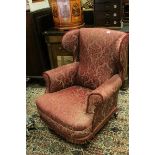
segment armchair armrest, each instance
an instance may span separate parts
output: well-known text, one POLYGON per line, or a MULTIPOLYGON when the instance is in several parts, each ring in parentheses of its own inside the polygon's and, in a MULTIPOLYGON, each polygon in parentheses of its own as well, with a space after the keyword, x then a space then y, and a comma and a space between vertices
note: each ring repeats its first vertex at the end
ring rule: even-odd
POLYGON ((122 81, 119 75, 117 74, 115 75, 110 79, 106 81, 101 85, 90 93, 87 100, 87 112, 90 113, 94 113, 94 106, 97 106, 97 104, 102 103, 103 103, 108 99, 115 93, 118 91, 122 84, 122 81))
POLYGON ((78 62, 76 62, 62 66, 59 67, 45 72, 43 74, 44 80, 45 78, 46 88, 46 93, 50 93, 53 92, 58 91, 65 88, 70 86, 74 84, 75 78, 75 76, 77 72, 79 64, 78 62))
POLYGON ((101 85, 90 93, 87 99, 87 107, 86 112, 90 114, 93 114, 93 127, 97 126, 98 123, 109 115, 114 108, 116 108, 118 92, 120 87, 121 87, 122 83, 122 81, 119 75, 117 74, 110 79, 106 81, 101 85))

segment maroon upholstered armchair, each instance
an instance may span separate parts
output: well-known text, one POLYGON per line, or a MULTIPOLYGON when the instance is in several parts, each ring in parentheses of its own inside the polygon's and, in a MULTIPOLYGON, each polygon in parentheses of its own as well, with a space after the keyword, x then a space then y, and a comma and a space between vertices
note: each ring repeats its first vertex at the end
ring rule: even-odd
POLYGON ((95 134, 99 131, 112 115, 116 112, 117 108, 117 103, 118 91, 121 86, 125 76, 127 68, 128 34, 122 32, 100 28, 82 28, 80 29, 74 30, 67 32, 64 36, 62 40, 63 47, 67 50, 73 52, 74 58, 74 62, 43 73, 46 83, 46 93, 37 99, 36 103, 37 105, 38 111, 42 119, 46 122, 48 126, 58 134, 62 136, 69 141, 75 143, 83 143, 93 138, 95 134))

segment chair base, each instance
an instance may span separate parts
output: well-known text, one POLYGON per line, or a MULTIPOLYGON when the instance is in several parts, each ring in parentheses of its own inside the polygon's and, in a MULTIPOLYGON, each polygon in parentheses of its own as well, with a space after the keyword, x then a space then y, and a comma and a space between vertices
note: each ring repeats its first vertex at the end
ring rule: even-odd
POLYGON ((48 127, 56 133, 61 136, 68 141, 72 143, 79 144, 83 144, 91 140, 95 135, 106 123, 117 110, 117 107, 114 107, 106 118, 102 120, 102 122, 97 126, 93 129, 92 128, 92 127, 81 131, 77 131, 69 129, 68 128, 63 126, 55 121, 45 114, 38 109, 38 111, 42 120, 47 123, 48 127))

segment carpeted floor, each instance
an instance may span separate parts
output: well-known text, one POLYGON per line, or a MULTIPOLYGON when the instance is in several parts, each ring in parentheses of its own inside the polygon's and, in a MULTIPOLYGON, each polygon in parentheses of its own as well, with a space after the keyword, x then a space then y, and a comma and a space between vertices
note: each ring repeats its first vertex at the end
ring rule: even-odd
POLYGON ((129 135, 128 134, 129 129, 128 122, 129 124, 128 113, 128 98, 129 94, 128 90, 126 91, 120 91, 119 95, 118 104, 119 111, 117 120, 113 117, 114 118, 111 118, 107 125, 104 126, 96 136, 95 138, 88 143, 81 145, 72 144, 66 141, 47 128, 47 127, 38 115, 35 103, 35 99, 42 94, 44 94, 45 88, 43 87, 37 87, 36 85, 32 85, 27 87, 27 116, 33 119, 35 124, 34 128, 29 129, 29 136, 27 136, 27 155, 128 155, 129 150, 128 145, 128 140, 129 135))

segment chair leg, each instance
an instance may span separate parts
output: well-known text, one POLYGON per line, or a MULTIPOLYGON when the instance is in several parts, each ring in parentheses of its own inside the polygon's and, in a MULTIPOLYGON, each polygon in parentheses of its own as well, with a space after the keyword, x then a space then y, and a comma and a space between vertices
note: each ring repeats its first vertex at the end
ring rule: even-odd
POLYGON ((114 115, 114 116, 116 120, 118 116, 118 112, 115 112, 114 115))

